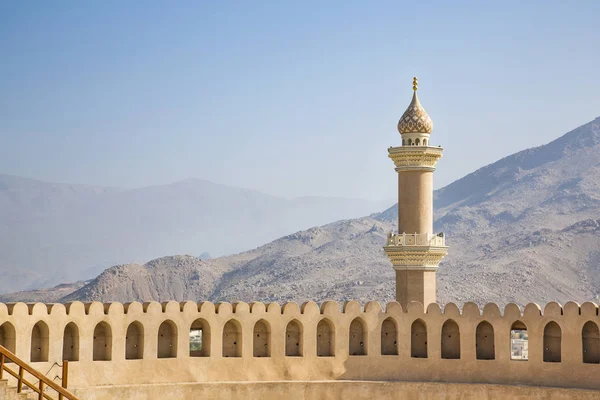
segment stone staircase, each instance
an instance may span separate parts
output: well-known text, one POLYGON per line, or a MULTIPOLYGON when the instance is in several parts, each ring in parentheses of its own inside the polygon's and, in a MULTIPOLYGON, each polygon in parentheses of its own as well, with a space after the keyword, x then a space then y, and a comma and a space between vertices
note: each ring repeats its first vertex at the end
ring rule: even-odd
POLYGON ((17 393, 17 386, 9 386, 8 380, 2 379, 4 380, 0 380, 0 400, 30 400, 37 399, 38 395, 32 391, 24 391, 21 393, 17 393))

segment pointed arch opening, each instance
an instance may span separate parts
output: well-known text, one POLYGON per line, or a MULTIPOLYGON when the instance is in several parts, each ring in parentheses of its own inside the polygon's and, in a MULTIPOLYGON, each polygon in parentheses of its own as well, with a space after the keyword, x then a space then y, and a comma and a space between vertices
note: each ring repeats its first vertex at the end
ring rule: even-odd
POLYGON ((333 323, 329 319, 325 318, 318 322, 317 329, 317 356, 322 357, 335 356, 335 329, 333 323))
POLYGON ((591 321, 587 321, 583 327, 582 332, 582 353, 583 363, 600 364, 600 331, 597 324, 591 321))
POLYGON ((222 349, 222 353, 223 357, 242 357, 242 341, 241 326, 239 322, 232 319, 227 322, 224 327, 223 332, 222 349))
POLYGON ((286 356, 303 356, 303 332, 301 323, 297 320, 294 319, 287 324, 286 331, 286 344, 285 346, 286 356))
POLYGON ((543 346, 544 346, 543 359, 544 362, 561 362, 561 350, 562 332, 560 326, 556 322, 552 321, 545 325, 544 331, 543 346))
POLYGON ((420 146, 420 140, 418 137, 415 141, 415 145, 418 146, 420 146))
POLYGON ((79 361, 79 331, 78 326, 73 322, 69 322, 65 327, 63 337, 63 350, 62 359, 70 361, 79 361))
POLYGON ((428 141, 426 140, 428 139, 423 139, 423 146, 427 146, 428 141))
POLYGON ((14 354, 16 353, 16 331, 13 325, 9 322, 5 322, 0 325, 0 345, 1 345, 14 354))
POLYGON ((177 350, 178 330, 176 324, 170 320, 165 320, 160 326, 158 332, 158 337, 157 358, 173 358, 177 357, 177 350))
POLYGON ((441 348, 441 355, 443 359, 460 359, 460 332, 459 328, 457 324, 454 320, 449 319, 444 323, 442 327, 441 348))
POLYGON ((143 359, 144 345, 144 328, 142 324, 138 321, 134 321, 128 326, 126 334, 126 353, 125 358, 128 360, 143 359))
POLYGON ((49 343, 49 329, 47 324, 42 321, 38 321, 34 326, 32 330, 31 343, 30 362, 44 362, 48 361, 49 343))
POLYGON ((408 145, 411 146, 413 144, 412 139, 409 138, 408 141, 408 145))
POLYGON ((402 146, 405 146, 406 144, 406 143, 405 139, 402 139, 402 146))
POLYGON ((511 325, 510 338, 511 360, 528 360, 528 334, 526 325, 521 321, 516 321, 511 325))
POLYGON ((210 333, 210 325, 203 319, 197 319, 191 325, 189 333, 189 353, 190 357, 209 357, 210 355, 211 340, 210 333))
POLYGON ((270 357, 270 350, 271 332, 269 323, 261 318, 254 326, 253 335, 253 357, 270 357))
POLYGON ((396 321, 393 318, 389 317, 383 321, 381 329, 381 355, 398 355, 398 345, 397 347, 398 334, 396 321))
POLYGON ((488 321, 483 321, 478 324, 476 331, 476 358, 480 360, 495 360, 495 355, 494 330, 492 325, 488 321))
POLYGON ((354 356, 358 356, 367 355, 368 350, 367 341, 368 338, 367 333, 367 327, 365 323, 361 318, 357 317, 351 323, 349 329, 349 355, 354 356))
POLYGON ((101 322, 96 325, 94 330, 93 339, 93 361, 110 361, 112 358, 112 331, 110 325, 105 322, 101 322))
POLYGON ((425 324, 422 320, 418 319, 412 323, 411 328, 411 357, 416 358, 428 358, 427 349, 427 329, 425 324))

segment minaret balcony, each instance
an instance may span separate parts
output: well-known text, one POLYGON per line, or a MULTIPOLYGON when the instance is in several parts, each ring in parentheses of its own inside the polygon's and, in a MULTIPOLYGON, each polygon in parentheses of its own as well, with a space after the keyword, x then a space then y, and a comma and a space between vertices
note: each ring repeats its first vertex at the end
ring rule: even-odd
POLYGON ((445 237, 443 233, 433 235, 429 234, 407 234, 409 233, 396 234, 390 233, 384 250, 396 270, 427 270, 436 271, 442 259, 448 253, 448 248, 445 243, 445 237))
POLYGON ((445 235, 442 233, 432 235, 428 233, 422 234, 409 234, 405 233, 399 234, 390 233, 388 235, 387 246, 421 246, 442 247, 446 247, 445 242, 445 235))
POLYGON ((401 146, 399 147, 390 147, 388 150, 388 155, 393 161, 396 167, 396 171, 425 170, 434 171, 436 163, 442 157, 443 147, 423 146, 401 146))

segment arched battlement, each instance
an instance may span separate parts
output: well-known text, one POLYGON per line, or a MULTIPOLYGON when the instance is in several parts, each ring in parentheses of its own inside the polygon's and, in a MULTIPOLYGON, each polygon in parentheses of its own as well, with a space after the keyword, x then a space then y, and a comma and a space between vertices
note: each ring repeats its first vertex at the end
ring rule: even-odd
POLYGON ((381 305, 378 301, 370 301, 365 304, 364 308, 364 312, 370 314, 379 314, 383 312, 381 305))
POLYGON ((19 302, 15 303, 12 303, 6 304, 7 309, 9 315, 18 316, 26 316, 30 315, 29 312, 28 307, 25 303, 19 302))
POLYGON ((502 316, 500 309, 498 305, 494 303, 487 303, 483 308, 482 313, 482 317, 486 318, 487 319, 492 319, 501 318, 502 316))
POLYGON ((432 303, 427 306, 426 313, 428 315, 441 315, 442 313, 441 307, 436 303, 432 303))
POLYGON ((227 302, 220 302, 215 305, 215 311, 217 314, 224 315, 228 315, 233 314, 233 305, 227 302))
POLYGON ((71 316, 72 315, 78 316, 82 316, 86 314, 86 309, 84 303, 83 303, 79 301, 74 301, 76 302, 67 303, 64 305, 66 309, 67 315, 71 316))
MULTIPOLYGON (((414 301, 411 301, 407 306, 406 314, 418 316, 424 315, 424 308, 422 303, 414 301)), ((435 304, 437 305, 437 310, 439 310, 439 305, 435 304)), ((441 313, 436 311, 438 314, 441 313)))
POLYGON ((592 302, 586 302, 581 305, 581 315, 584 316, 591 317, 598 316, 598 305, 592 302))
POLYGON ((513 303, 509 303, 505 305, 504 309, 503 316, 508 319, 517 319, 521 318, 521 310, 519 306, 513 303))
POLYGON ((204 314, 209 315, 213 315, 217 313, 215 304, 211 302, 206 301, 204 302, 196 303, 198 304, 197 308, 198 307, 197 311, 204 314))
POLYGON ((403 309, 401 304, 395 301, 386 304, 385 311, 386 313, 391 314, 402 314, 404 313, 404 309, 403 309))
POLYGON ((340 308, 337 302, 333 301, 326 301, 321 304, 320 310, 321 314, 326 315, 333 315, 340 314, 340 308))
POLYGON ((538 304, 534 303, 530 303, 525 306, 525 308, 523 312, 523 316, 530 317, 538 317, 542 316, 542 310, 540 306, 538 304))
POLYGON ((143 376, 146 381, 161 380, 205 381, 335 379, 394 380, 399 374, 411 380, 426 380, 433 374, 439 381, 460 382, 465 373, 474 382, 482 381, 501 384, 554 385, 600 389, 600 383, 591 377, 597 375, 600 362, 600 323, 597 304, 588 302, 581 305, 570 301, 563 307, 553 302, 541 307, 529 303, 522 311, 517 304, 507 304, 502 313, 496 304, 488 303, 481 310, 475 303, 465 303, 461 310, 451 302, 442 309, 436 304, 430 304, 425 312, 421 303, 411 301, 405 310, 397 301, 383 306, 377 302, 359 303, 351 300, 343 304, 330 301, 320 304, 310 301, 300 306, 296 303, 218 303, 185 301, 181 302, 82 303, 54 304, 0 304, 0 343, 28 362, 33 361, 43 369, 68 358, 75 385, 91 380, 89 384, 127 384, 138 379, 130 373, 136 360, 144 360, 143 376), (440 359, 449 359, 454 367, 450 368, 440 359), (180 375, 170 371, 188 371, 180 375), (534 362, 537 368, 528 368, 534 362))
POLYGON ((572 301, 568 301, 563 307, 563 314, 569 316, 573 316, 580 315, 581 313, 581 309, 580 305, 576 302, 572 301))
POLYGON ((457 317, 461 316, 459 307, 454 303, 449 303, 445 305, 443 313, 445 317, 457 317))
POLYGON ((143 307, 144 313, 155 315, 161 314, 163 312, 162 309, 162 304, 154 301, 150 301, 152 302, 145 302, 143 303, 143 307))
POLYGON ((250 313, 255 314, 265 314, 266 312, 266 307, 264 303, 260 302, 253 302, 249 304, 250 309, 250 313))
POLYGON ((232 307, 233 313, 240 315, 249 314, 250 312, 250 306, 248 303, 244 302, 237 302, 232 304, 232 307))
POLYGON ((280 314, 281 312, 281 306, 276 302, 271 302, 266 305, 266 312, 269 314, 280 314))
POLYGON ((302 304, 301 308, 301 312, 302 314, 311 315, 316 315, 321 313, 320 307, 319 306, 316 302, 312 301, 307 301, 302 304))
POLYGON ((86 303, 84 305, 86 314, 89 315, 93 315, 98 316, 105 315, 105 304, 95 301, 94 302, 86 303))
POLYGON ((351 300, 352 301, 348 301, 344 302, 343 307, 343 313, 348 314, 358 314, 362 312, 362 310, 361 306, 357 301, 351 300))
POLYGON ((477 304, 472 302, 468 302, 463 305, 462 314, 463 315, 467 317, 479 317, 481 314, 480 310, 477 304))
POLYGON ((295 315, 300 314, 300 308, 297 303, 293 302, 289 302, 285 304, 284 304, 282 308, 281 309, 281 313, 284 315, 295 315))

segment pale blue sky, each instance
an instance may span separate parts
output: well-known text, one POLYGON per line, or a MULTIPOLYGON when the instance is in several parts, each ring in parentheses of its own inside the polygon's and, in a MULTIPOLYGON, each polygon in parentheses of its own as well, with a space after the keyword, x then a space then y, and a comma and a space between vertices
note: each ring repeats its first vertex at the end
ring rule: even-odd
POLYGON ((388 199, 396 197, 395 173, 386 148, 401 143, 395 124, 410 101, 412 76, 419 76, 421 101, 435 122, 432 143, 446 148, 435 177, 436 188, 515 151, 547 142, 600 115, 600 1, 405 2, 319 1, 288 2, 40 1, 23 2, 0 0, 0 172, 51 181, 132 187, 161 184, 194 177, 284 196, 317 195, 388 199))

